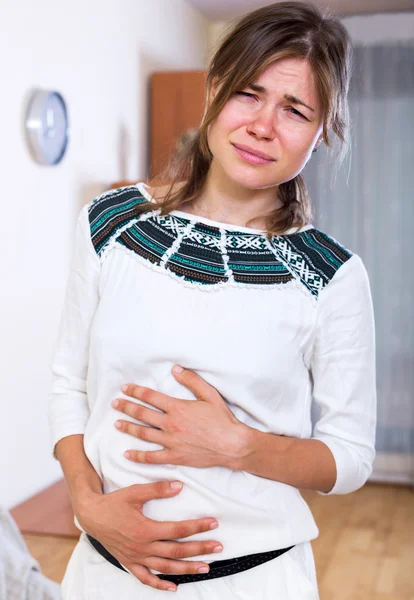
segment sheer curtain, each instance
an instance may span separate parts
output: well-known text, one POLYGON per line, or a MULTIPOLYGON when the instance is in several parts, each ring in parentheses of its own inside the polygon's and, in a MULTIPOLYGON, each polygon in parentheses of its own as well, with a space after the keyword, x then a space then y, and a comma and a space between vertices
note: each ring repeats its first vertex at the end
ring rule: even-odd
POLYGON ((352 152, 339 171, 336 181, 332 181, 333 161, 329 161, 329 152, 322 144, 306 166, 304 173, 314 208, 314 224, 361 257, 368 271, 373 299, 376 330, 377 390, 378 399, 377 452, 371 480, 408 482, 414 484, 414 43, 404 42, 390 44, 354 47, 354 70, 349 97, 352 125, 352 152))

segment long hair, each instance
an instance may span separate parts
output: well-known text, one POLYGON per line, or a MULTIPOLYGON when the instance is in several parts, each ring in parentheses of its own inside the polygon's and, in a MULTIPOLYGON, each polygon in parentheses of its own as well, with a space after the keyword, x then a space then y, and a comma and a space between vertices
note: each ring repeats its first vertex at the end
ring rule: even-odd
MULTIPOLYGON (((315 79, 316 87, 323 116, 323 142, 331 148, 330 129, 340 141, 340 149, 337 158, 340 165, 349 148, 349 114, 347 100, 351 68, 352 49, 348 33, 338 19, 309 3, 292 1, 287 1, 270 5, 245 15, 226 33, 211 59, 206 78, 206 97, 203 117, 198 129, 184 141, 180 150, 171 156, 168 166, 155 181, 168 181, 169 185, 160 207, 160 214, 164 215, 200 197, 213 157, 208 144, 208 128, 214 121, 232 95, 252 82, 274 61, 285 58, 299 58, 308 60, 315 79), (210 93, 214 83, 219 89, 209 104, 210 93)), ((290 180, 282 183, 277 187, 277 197, 281 202, 281 206, 265 216, 255 218, 265 218, 267 236, 280 235, 292 227, 300 228, 312 220, 312 208, 303 176, 299 174, 290 180)), ((154 206, 142 205, 140 211, 152 210, 154 206)))

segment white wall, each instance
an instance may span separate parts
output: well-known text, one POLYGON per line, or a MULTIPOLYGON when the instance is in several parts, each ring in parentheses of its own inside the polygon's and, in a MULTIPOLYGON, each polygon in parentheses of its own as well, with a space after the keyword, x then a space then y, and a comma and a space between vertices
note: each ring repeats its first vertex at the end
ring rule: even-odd
POLYGON ((10 1, 0 3, 0 59, 2 132, 0 149, 2 225, 1 229, 0 356, 1 373, 0 420, 0 503, 10 508, 61 477, 60 465, 51 456, 47 418, 47 398, 50 387, 50 367, 71 256, 75 221, 81 206, 112 181, 125 177, 137 180, 146 176, 148 159, 148 74, 155 70, 204 69, 208 51, 207 22, 183 0, 62 0, 10 1), (23 135, 23 115, 28 92, 33 86, 59 90, 67 100, 71 125, 71 138, 67 154, 58 167, 42 167, 33 162, 27 151, 23 135), (119 148, 123 130, 127 135, 128 156, 123 166, 119 148))

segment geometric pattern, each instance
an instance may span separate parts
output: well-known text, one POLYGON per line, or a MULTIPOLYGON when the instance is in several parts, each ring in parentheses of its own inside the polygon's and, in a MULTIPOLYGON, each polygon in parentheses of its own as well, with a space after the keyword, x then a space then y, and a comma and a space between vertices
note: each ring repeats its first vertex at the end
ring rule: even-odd
POLYGON ((264 235, 256 232, 236 231, 200 222, 192 215, 191 220, 177 215, 159 215, 160 209, 153 209, 154 204, 147 200, 136 186, 128 186, 106 192, 94 200, 88 207, 92 243, 97 254, 103 262, 113 247, 121 247, 133 253, 146 262, 188 284, 207 289, 215 289, 227 284, 246 286, 282 286, 287 283, 302 287, 314 300, 332 278, 340 266, 352 256, 352 252, 327 234, 315 228, 297 233, 272 236, 270 240, 264 235), (150 209, 143 212, 136 209, 143 205, 150 209))

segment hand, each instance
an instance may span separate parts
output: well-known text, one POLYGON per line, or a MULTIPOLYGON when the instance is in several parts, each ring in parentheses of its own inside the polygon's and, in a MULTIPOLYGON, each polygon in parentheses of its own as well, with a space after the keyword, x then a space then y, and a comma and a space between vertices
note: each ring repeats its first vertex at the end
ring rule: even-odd
POLYGON ((219 525, 214 518, 204 518, 175 522, 159 522, 145 517, 142 513, 143 504, 150 500, 175 496, 181 490, 172 488, 170 482, 160 481, 152 484, 137 484, 106 494, 91 493, 75 506, 75 513, 80 524, 87 533, 101 542, 106 549, 139 580, 144 584, 160 590, 177 589, 176 584, 159 578, 148 569, 152 568, 162 573, 191 574, 197 573, 200 567, 209 567, 207 563, 191 561, 175 560, 188 557, 212 553, 217 546, 222 549, 220 543, 216 541, 177 542, 176 539, 183 538, 212 529, 211 525, 219 525))
POLYGON ((161 445, 163 450, 148 451, 128 450, 124 455, 131 461, 141 463, 186 465, 201 468, 216 466, 226 466, 231 468, 242 455, 245 447, 244 434, 247 427, 236 418, 217 390, 193 371, 185 369, 178 373, 173 370, 174 376, 194 393, 198 400, 185 400, 169 396, 147 387, 131 384, 121 387, 125 394, 142 401, 160 410, 154 410, 124 399, 118 398, 112 403, 113 407, 131 417, 148 425, 140 425, 124 420, 117 421, 115 425, 119 430, 143 440, 161 445))

